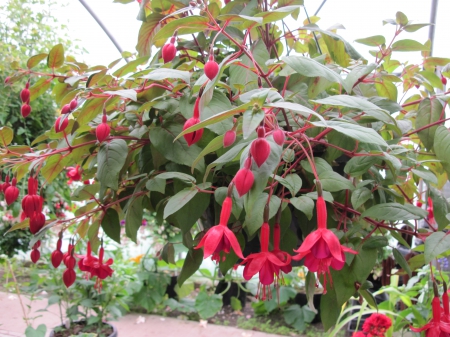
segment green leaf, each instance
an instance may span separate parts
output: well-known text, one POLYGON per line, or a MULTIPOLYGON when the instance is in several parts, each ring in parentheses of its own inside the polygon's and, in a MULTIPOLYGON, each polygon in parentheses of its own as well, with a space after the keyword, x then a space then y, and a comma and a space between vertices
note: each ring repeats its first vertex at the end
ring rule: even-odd
POLYGON ((408 20, 407 16, 403 13, 399 11, 396 14, 396 23, 400 25, 400 26, 404 26, 408 24, 408 20))
POLYGON ((112 75, 116 77, 121 77, 129 73, 134 72, 137 68, 139 66, 148 62, 149 57, 145 56, 129 62, 120 68, 115 71, 112 75))
POLYGON ((424 258, 425 256, 425 264, 427 264, 437 257, 450 249, 450 236, 443 232, 435 232, 426 238, 425 243, 424 258))
POLYGON ((64 63, 64 48, 62 44, 58 44, 53 47, 49 53, 47 59, 47 66, 50 68, 57 68, 61 67, 64 63))
POLYGON ((220 311, 222 307, 222 296, 216 294, 208 295, 205 291, 201 291, 197 296, 195 300, 195 307, 199 315, 203 319, 207 319, 212 317, 220 311))
POLYGON ((7 147, 12 141, 14 137, 14 133, 12 129, 10 127, 4 126, 2 127, 0 127, 0 145, 3 147, 7 147))
POLYGON ((399 264, 404 271, 410 276, 408 277, 412 277, 412 272, 410 267, 408 263, 402 254, 395 248, 393 248, 393 253, 395 261, 399 264))
POLYGON ((388 146, 382 137, 374 130, 370 128, 366 128, 357 124, 341 121, 333 120, 331 121, 327 121, 326 124, 319 122, 313 122, 312 124, 319 127, 328 127, 333 129, 345 135, 355 139, 361 142, 374 144, 386 147, 388 146))
POLYGON ((162 179, 155 178, 147 181, 146 186, 147 190, 159 192, 163 194, 165 193, 166 181, 162 179))
POLYGON ((46 331, 47 333, 47 328, 45 324, 40 324, 35 330, 32 326, 28 326, 25 331, 25 336, 28 337, 45 337, 46 331))
POLYGON ((431 171, 423 169, 412 169, 411 171, 417 176, 423 179, 428 182, 435 184, 439 183, 438 182, 437 178, 433 172, 431 171))
POLYGON ((241 311, 242 309, 242 305, 240 300, 236 297, 232 296, 230 300, 230 302, 231 306, 234 311, 241 311))
POLYGON ((322 77, 334 83, 342 83, 342 79, 339 74, 338 74, 329 68, 316 61, 312 59, 300 56, 288 56, 283 58, 283 61, 287 63, 293 70, 302 75, 308 77, 322 77))
POLYGON ((365 249, 370 249, 381 248, 385 247, 389 245, 389 243, 388 239, 384 236, 375 236, 373 235, 370 237, 364 242, 363 247, 365 249))
POLYGON ((156 176, 155 178, 160 179, 166 180, 169 179, 178 179, 183 182, 190 184, 194 184, 196 183, 196 179, 193 177, 187 174, 179 172, 165 172, 156 176))
POLYGON ((400 40, 395 42, 392 46, 392 50, 395 51, 409 52, 410 51, 428 51, 429 49, 428 47, 414 40, 406 39, 402 40, 400 40))
MULTIPOLYGON (((133 242, 137 243, 137 233, 142 224, 143 212, 143 205, 144 195, 135 198, 130 202, 125 217, 125 233, 133 242)), ((103 221, 102 224, 103 227, 103 221)))
POLYGON ((364 212, 360 217, 369 217, 377 219, 390 221, 407 220, 414 220, 421 219, 427 217, 428 213, 424 210, 418 207, 408 204, 403 205, 396 203, 386 203, 373 206, 364 212))
POLYGON ((376 163, 380 161, 378 157, 374 156, 355 156, 348 161, 344 168, 344 172, 348 174, 353 177, 357 177, 362 175, 368 172, 369 168, 373 166, 376 163))
POLYGON ((28 59, 27 64, 27 68, 30 69, 36 66, 43 60, 47 58, 48 54, 44 53, 39 54, 35 55, 28 59))
MULTIPOLYGON (((194 144, 189 146, 184 138, 178 139, 174 137, 182 131, 182 125, 176 124, 166 124, 162 127, 157 127, 150 129, 149 136, 150 136, 150 140, 153 145, 165 158, 178 164, 181 164, 190 167, 195 159, 201 152, 201 148, 194 144)), ((201 172, 204 172, 204 160, 201 159, 195 168, 201 172)))
POLYGON ((30 88, 30 101, 33 101, 44 93, 50 88, 52 80, 52 78, 48 78, 42 77, 35 83, 30 88))
POLYGON ((300 189, 302 185, 302 180, 299 176, 298 174, 288 174, 283 178, 279 176, 275 176, 275 179, 278 181, 289 190, 292 196, 295 196, 300 189))
POLYGON ((356 39, 355 42, 369 46, 374 46, 372 47, 380 46, 386 43, 385 37, 380 35, 375 35, 377 36, 373 36, 365 38, 360 39, 356 39))
POLYGON ((88 200, 93 197, 95 196, 95 194, 99 192, 100 186, 98 183, 93 183, 95 184, 83 185, 79 187, 74 191, 73 192, 71 196, 71 201, 79 201, 88 200))
POLYGON ((314 111, 302 105, 296 103, 286 102, 279 102, 281 101, 273 103, 267 104, 265 104, 265 107, 273 107, 290 110, 294 112, 296 112, 303 116, 303 117, 308 118, 312 115, 316 116, 318 118, 323 122, 326 123, 326 122, 321 115, 314 111))
POLYGON ((438 230, 443 230, 450 224, 450 220, 448 216, 450 212, 450 205, 444 195, 440 191, 435 188, 430 186, 429 189, 431 198, 433 202, 434 216, 436 221, 438 225, 438 230))
MULTIPOLYGON (((333 171, 333 169, 329 163, 323 159, 319 157, 314 157, 314 161, 316 168, 317 172, 319 175, 324 172, 329 171, 333 171)), ((313 170, 308 160, 304 159, 306 160, 301 161, 301 165, 304 170, 312 174, 313 174, 313 170)))
MULTIPOLYGON (((450 156, 449 158, 450 150, 450 132, 445 126, 441 125, 436 129, 434 139, 434 152, 435 152, 438 159, 445 162, 450 163, 450 156)), ((1 128, 0 131, 1 133, 1 128)))
POLYGON ((289 325, 290 325, 300 332, 304 331, 306 328, 306 324, 304 318, 304 314, 302 309, 298 304, 294 304, 287 307, 284 311, 283 315, 285 322, 289 325))
POLYGON ((352 190, 354 189, 354 187, 350 180, 347 179, 342 176, 336 172, 332 171, 326 171, 319 174, 319 179, 322 185, 322 188, 326 191, 332 192, 336 192, 347 189, 352 190))
POLYGON ((109 142, 103 142, 97 156, 97 163, 98 167, 97 172, 97 177, 103 189, 110 187, 114 190, 118 190, 118 184, 119 174, 124 164, 125 164, 128 153, 128 147, 126 142, 122 139, 114 139, 109 142))
POLYGON ((106 235, 115 241, 120 244, 120 236, 121 228, 119 218, 119 216, 117 212, 114 208, 108 208, 101 222, 102 229, 103 229, 106 235))
POLYGON ((377 305, 376 301, 373 295, 370 291, 361 289, 360 288, 359 292, 362 296, 368 303, 371 307, 378 308, 377 305))
POLYGON ((398 91, 397 86, 393 83, 392 82, 387 80, 384 80, 380 82, 377 81, 375 84, 375 87, 379 96, 384 97, 392 101, 397 101, 398 91))
POLYGON ((151 49, 154 43, 154 38, 156 34, 161 28, 160 21, 164 18, 163 14, 156 13, 152 13, 152 14, 146 17, 145 22, 143 22, 140 28, 138 36, 138 42, 136 46, 136 50, 138 51, 140 57, 145 56, 151 56, 151 49))
POLYGON ((135 90, 133 89, 129 89, 125 90, 121 90, 109 91, 105 91, 104 94, 108 94, 112 96, 118 96, 123 98, 127 98, 133 100, 133 101, 137 101, 137 94, 135 90))
POLYGON ((176 212, 182 208, 185 205, 198 193, 198 189, 196 188, 187 188, 182 190, 170 198, 164 209, 164 219, 165 219, 172 214, 176 212))
POLYGON ((356 209, 357 209, 362 205, 368 200, 372 198, 372 192, 368 189, 364 187, 363 187, 356 189, 352 194, 351 198, 351 202, 355 210, 356 209))
POLYGON ((392 118, 388 112, 367 100, 360 97, 344 95, 337 95, 333 96, 330 96, 324 99, 316 100, 312 102, 335 106, 342 106, 346 107, 353 108, 363 111, 367 114, 380 120, 386 122, 392 122, 392 118))
POLYGON ((299 196, 301 197, 292 198, 290 199, 290 203, 297 209, 304 213, 308 219, 309 220, 311 220, 312 216, 313 216, 314 204, 313 200, 311 198, 304 196, 299 196))
POLYGON ((70 157, 57 154, 50 157, 46 160, 45 165, 40 171, 41 175, 45 178, 47 183, 51 183, 62 171, 64 168, 69 162, 71 160, 70 157))
POLYGON ((223 147, 223 141, 224 135, 220 135, 212 140, 201 152, 194 161, 191 167, 191 172, 193 172, 195 167, 199 161, 203 158, 208 154, 214 152, 223 147))
POLYGON ((187 71, 183 71, 174 69, 166 68, 160 68, 155 70, 154 70, 146 75, 140 77, 140 78, 157 81, 162 81, 166 79, 178 79, 182 80, 187 83, 190 83, 191 73, 187 71))
POLYGON ((179 287, 181 287, 185 281, 197 271, 201 264, 203 260, 203 251, 202 249, 198 249, 190 248, 186 256, 185 260, 177 281, 179 287))
POLYGON ((261 109, 255 112, 252 111, 254 110, 248 110, 244 112, 243 117, 243 123, 242 127, 243 133, 243 138, 246 139, 250 136, 250 134, 254 132, 264 118, 265 114, 263 110, 261 109))
POLYGON ((263 24, 266 24, 272 22, 278 21, 284 18, 300 8, 300 6, 286 6, 275 9, 269 12, 265 12, 257 13, 254 18, 262 17, 263 19, 263 24))
POLYGON ((422 28, 431 25, 428 23, 424 23, 426 24, 409 24, 404 27, 404 31, 409 32, 414 32, 422 28))
MULTIPOLYGON (((438 99, 433 99, 425 98, 419 105, 416 120, 416 130, 423 128, 432 123, 439 121, 442 111, 443 107, 438 99)), ((424 145, 427 149, 431 149, 433 145, 435 135, 438 125, 434 125, 434 126, 426 128, 422 130, 417 133, 420 139, 424 145)))
POLYGON ((178 19, 172 21, 167 24, 157 32, 153 38, 153 40, 166 39, 173 36, 174 31, 177 31, 178 36, 200 32, 204 31, 208 29, 209 19, 208 17, 204 16, 190 15, 190 16, 178 19))

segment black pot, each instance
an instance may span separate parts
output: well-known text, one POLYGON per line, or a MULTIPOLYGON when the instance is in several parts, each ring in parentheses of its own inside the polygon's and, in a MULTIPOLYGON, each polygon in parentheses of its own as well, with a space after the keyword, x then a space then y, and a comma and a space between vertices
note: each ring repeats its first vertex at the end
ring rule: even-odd
MULTIPOLYGON (((106 337, 118 337, 118 331, 115 326, 109 323, 105 323, 104 321, 104 324, 106 324, 110 326, 113 330, 113 332, 108 336, 106 337)), ((51 331, 50 332, 49 337, 54 337, 54 330, 53 330, 51 331)), ((79 323, 83 321, 78 321, 76 322, 72 322, 75 323, 79 323)))

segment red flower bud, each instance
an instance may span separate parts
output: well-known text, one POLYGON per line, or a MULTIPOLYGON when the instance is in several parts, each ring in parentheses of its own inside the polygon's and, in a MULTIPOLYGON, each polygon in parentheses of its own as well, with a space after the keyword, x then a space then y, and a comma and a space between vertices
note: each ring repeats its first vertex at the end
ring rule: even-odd
POLYGON ((36 212, 40 212, 42 211, 43 199, 41 196, 34 194, 32 195, 26 195, 22 200, 22 209, 27 217, 31 217, 36 212))
POLYGON ((40 256, 40 253, 38 249, 33 249, 31 252, 30 256, 33 263, 35 263, 39 260, 40 256))
POLYGON ((70 102, 69 106, 71 111, 75 110, 77 108, 78 104, 77 99, 75 98, 70 102))
POLYGON ((67 104, 63 106, 61 110, 61 114, 66 114, 71 112, 71 109, 69 104, 67 104))
POLYGON ((63 274, 63 281, 67 288, 68 288, 75 282, 76 278, 76 274, 74 270, 72 269, 66 269, 63 274))
POLYGON ((215 78, 219 71, 219 65, 214 60, 210 60, 205 64, 204 69, 205 75, 211 80, 213 80, 215 78))
POLYGON ((236 138, 236 132, 233 130, 228 130, 225 134, 223 140, 223 147, 225 148, 230 146, 235 142, 236 138))
POLYGON ((170 43, 164 45, 162 49, 162 57, 165 63, 171 62, 175 57, 177 51, 175 46, 174 43, 170 42, 170 43))
POLYGON ((74 268, 76 264, 76 258, 71 255, 67 255, 63 260, 64 263, 68 269, 74 269, 74 268))
MULTIPOLYGON (((19 189, 14 184, 10 186, 4 191, 5 199, 7 205, 10 205, 15 202, 18 197, 19 193, 19 189)), ((14 177, 13 182, 15 179, 14 177)))
POLYGON ((241 197, 248 192, 251 188, 254 182, 254 175, 252 171, 251 170, 251 162, 252 164, 251 156, 249 156, 246 160, 243 168, 239 170, 233 180, 237 191, 240 197, 241 197))
POLYGON ((110 134, 110 127, 106 122, 102 122, 101 124, 97 126, 96 131, 96 136, 99 143, 103 142, 110 134))
POLYGON ((284 131, 278 128, 275 130, 274 130, 272 135, 274 140, 277 144, 281 146, 283 145, 285 140, 285 136, 284 131))
POLYGON ((250 150, 250 152, 256 163, 259 168, 266 161, 270 154, 271 148, 270 150, 270 145, 266 139, 264 137, 264 128, 259 126, 258 131, 258 138, 252 142, 250 150))
POLYGON ((39 212, 35 212, 30 218, 29 226, 31 234, 35 234, 40 231, 45 224, 45 216, 43 213, 39 212))
POLYGON ((82 171, 80 165, 76 165, 76 167, 69 167, 67 168, 68 172, 66 174, 70 181, 80 181, 82 177, 82 171))
MULTIPOLYGON (((184 137, 189 146, 197 142, 201 139, 204 130, 202 127, 201 129, 185 134, 184 137)), ((198 118, 192 117, 186 121, 183 127, 183 131, 190 127, 199 123, 201 122, 198 118)))
POLYGON ((63 254, 60 250, 56 250, 52 252, 51 259, 52 264, 54 268, 58 268, 58 267, 61 263, 63 258, 63 254))
POLYGON ((441 76, 441 81, 444 86, 448 85, 447 84, 447 78, 442 75, 441 76))
POLYGON ((231 2, 231 0, 224 0, 225 5, 231 2))
POLYGON ((30 98, 30 91, 26 88, 22 90, 20 94, 21 101, 24 103, 28 103, 30 98))
POLYGON ((68 118, 65 118, 61 123, 61 117, 58 117, 56 121, 55 120, 55 125, 54 125, 56 133, 62 132, 67 126, 69 121, 68 122, 68 118))
POLYGON ((40 248, 41 244, 41 241, 39 240, 38 239, 34 245, 33 245, 32 249, 36 249, 40 248))
POLYGON ((7 76, 4 81, 4 84, 8 84, 11 78, 9 77, 11 76, 7 76))
POLYGON ((30 105, 26 103, 24 103, 21 108, 21 113, 24 118, 25 118, 31 113, 31 109, 32 110, 30 105))

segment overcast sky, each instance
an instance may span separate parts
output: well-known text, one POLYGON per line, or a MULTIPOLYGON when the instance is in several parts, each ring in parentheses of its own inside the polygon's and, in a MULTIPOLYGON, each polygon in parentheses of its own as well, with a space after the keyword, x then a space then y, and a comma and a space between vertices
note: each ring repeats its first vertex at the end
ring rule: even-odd
MULTIPOLYGON (((337 32, 351 43, 356 39, 380 34, 386 36, 387 40, 392 36, 394 26, 390 25, 382 26, 382 20, 388 18, 395 18, 396 11, 402 11, 407 15, 409 20, 419 23, 429 22, 430 16, 431 0, 328 0, 318 15, 321 19, 318 23, 321 28, 327 28, 337 23, 343 24, 346 29, 337 32)), ((58 10, 55 14, 61 21, 68 24, 71 38, 80 40, 79 44, 90 52, 84 58, 88 65, 107 64, 121 56, 98 25, 77 0, 71 0, 67 6, 58 10)), ((111 2, 113 0, 85 0, 101 19, 118 41, 124 50, 134 52, 138 33, 141 22, 136 20, 139 7, 138 2, 125 5, 111 2)), ((439 0, 434 51, 434 56, 450 57, 450 44, 447 39, 450 31, 450 22, 444 13, 450 13, 450 0, 439 0)), ((424 28, 414 33, 404 33, 400 38, 413 38, 424 44, 428 37, 428 28, 424 28)), ((396 59, 403 61, 420 62, 420 52, 414 53, 398 53, 396 59)), ((304 0, 309 15, 313 15, 323 0, 304 0)), ((302 9, 298 23, 292 21, 288 24, 294 28, 299 27, 306 17, 302 9)), ((362 52, 364 56, 370 57, 366 52, 367 48, 358 44, 354 44, 358 51, 362 52)))

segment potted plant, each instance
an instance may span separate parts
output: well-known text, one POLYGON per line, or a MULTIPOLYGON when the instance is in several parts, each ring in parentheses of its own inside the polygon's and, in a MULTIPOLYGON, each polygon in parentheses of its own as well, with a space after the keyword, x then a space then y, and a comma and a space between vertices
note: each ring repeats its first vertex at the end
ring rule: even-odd
MULTIPOLYGON (((430 44, 415 41, 412 33, 428 24, 413 24, 402 11, 386 22, 391 25, 391 37, 377 36, 359 39, 357 43, 372 46, 371 59, 367 60, 333 28, 326 30, 311 22, 301 27, 288 27, 284 20, 289 16, 298 19, 302 1, 226 1, 226 5, 216 1, 166 2, 142 0, 138 16, 142 23, 136 52, 128 63, 117 67, 119 60, 105 66, 88 66, 65 54, 63 45, 56 45, 46 54, 35 55, 6 79, 6 83, 23 82, 21 96, 24 119, 31 113, 34 99, 51 87, 61 112, 52 129, 36 139, 32 147, 10 143, 14 132, 8 125, 0 128, 4 174, 18 182, 28 179, 28 189, 19 190, 13 185, 3 190, 8 203, 21 202, 28 218, 13 228, 28 227, 36 235, 32 243, 34 260, 38 255, 40 242, 51 227, 66 234, 67 227, 77 227, 77 238, 97 246, 102 233, 120 243, 120 220, 125 219, 126 235, 135 241, 145 209, 155 212, 157 221, 180 229, 188 253, 178 279, 180 286, 198 269, 203 259, 211 256, 224 274, 240 260, 246 281, 259 274, 259 297, 268 298, 273 284, 278 287, 293 260, 303 260, 309 271, 306 288, 312 295, 315 283, 323 286, 321 318, 326 330, 335 324, 343 304, 355 293, 370 299, 370 294, 363 285, 376 262, 378 250, 388 245, 387 232, 399 241, 401 232, 425 240, 425 258, 422 264, 429 262, 447 250, 437 244, 445 235, 443 230, 450 222, 447 216, 450 206, 439 190, 447 180, 450 131, 445 127, 448 92, 441 93, 449 76, 448 59, 430 56, 430 44), (40 215, 43 201, 39 194, 63 171, 74 181, 87 181, 73 192, 72 199, 86 202, 73 218, 48 222, 40 215), (424 60, 420 65, 403 64, 395 59, 399 52, 421 52, 424 60), (256 251, 246 254, 244 247, 253 240, 260 241, 256 251), (415 222, 426 218, 430 229, 419 229, 415 222), (35 71, 34 67, 45 59, 48 71, 35 71), (418 200, 428 206, 428 212, 414 203, 418 200), (398 95, 397 83, 403 87, 404 95, 398 95), (298 226, 291 227, 292 218, 298 219, 298 226)), ((411 271, 403 256, 394 252, 395 261, 407 272, 411 271)), ((73 270, 66 273, 67 287, 74 283, 73 270)), ((109 277, 95 268, 93 275, 101 279, 109 277)), ((171 252, 169 242, 162 252, 171 252)))

